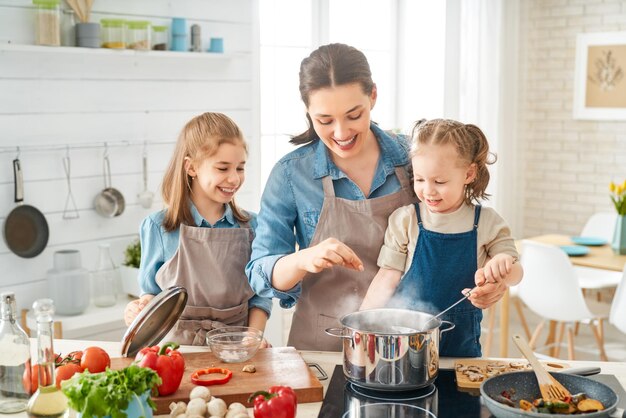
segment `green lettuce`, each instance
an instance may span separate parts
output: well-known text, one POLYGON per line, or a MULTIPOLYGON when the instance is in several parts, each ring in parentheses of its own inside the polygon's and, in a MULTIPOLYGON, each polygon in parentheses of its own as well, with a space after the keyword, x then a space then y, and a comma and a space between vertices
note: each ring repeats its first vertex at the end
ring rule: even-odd
MULTIPOLYGON (((82 414, 83 418, 102 417, 109 416, 113 418, 127 418, 127 415, 123 412, 134 397, 139 397, 145 393, 150 392, 160 384, 161 380, 157 373, 151 369, 137 366, 133 364, 123 369, 117 370, 108 369, 104 372, 98 373, 91 373, 87 371, 75 375, 70 379, 62 382, 62 390, 68 399, 69 406, 78 412, 82 414)), ((146 401, 153 410, 157 407, 149 396, 146 401)))

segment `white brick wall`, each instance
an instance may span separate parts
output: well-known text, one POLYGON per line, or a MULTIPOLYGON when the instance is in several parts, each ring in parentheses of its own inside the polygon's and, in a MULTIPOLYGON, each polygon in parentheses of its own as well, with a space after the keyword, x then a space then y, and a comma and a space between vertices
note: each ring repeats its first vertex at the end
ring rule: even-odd
POLYGON ((621 181, 626 178, 626 122, 574 120, 572 116, 574 81, 576 34, 588 32, 626 31, 626 0, 530 0, 521 2, 520 117, 520 140, 524 148, 524 236, 552 233, 578 234, 587 219, 593 212, 613 210, 608 195, 608 184, 610 180, 621 181))

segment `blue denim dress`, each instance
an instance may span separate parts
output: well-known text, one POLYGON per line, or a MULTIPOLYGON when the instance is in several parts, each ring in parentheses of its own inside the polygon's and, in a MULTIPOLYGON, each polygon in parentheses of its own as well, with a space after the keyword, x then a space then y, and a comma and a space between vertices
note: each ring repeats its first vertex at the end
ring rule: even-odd
MULTIPOLYGON (((418 241, 410 268, 405 274, 397 290, 394 299, 399 298, 407 308, 436 314, 444 310, 462 297, 461 290, 475 287, 474 277, 477 269, 477 231, 481 207, 476 205, 472 230, 460 233, 441 233, 425 229, 420 214, 419 204, 415 204, 419 231, 418 241)), ((456 324, 454 329, 441 335, 439 352, 440 356, 457 357, 481 357, 480 334, 480 325, 482 318, 482 311, 465 300, 440 318, 456 324)))

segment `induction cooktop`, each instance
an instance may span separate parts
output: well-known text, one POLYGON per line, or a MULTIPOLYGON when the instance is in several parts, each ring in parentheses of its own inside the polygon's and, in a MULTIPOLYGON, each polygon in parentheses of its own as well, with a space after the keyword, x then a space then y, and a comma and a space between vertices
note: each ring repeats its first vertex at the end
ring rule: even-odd
MULTIPOLYGON (((488 418, 493 416, 481 400, 479 389, 460 389, 456 386, 454 371, 440 369, 439 374, 433 385, 411 392, 383 392, 370 390, 353 384, 346 379, 343 373, 342 366, 337 365, 334 370, 318 418, 462 418, 488 418)), ((615 390, 620 398, 619 406, 623 409, 626 402, 626 393, 614 375, 597 375, 589 378, 603 382, 615 390)))

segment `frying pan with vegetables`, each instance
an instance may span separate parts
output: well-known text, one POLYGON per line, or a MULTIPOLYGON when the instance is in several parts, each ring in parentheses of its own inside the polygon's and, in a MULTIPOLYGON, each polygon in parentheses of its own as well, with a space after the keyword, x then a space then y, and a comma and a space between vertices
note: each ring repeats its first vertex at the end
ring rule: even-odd
POLYGON ((40 254, 45 248, 47 244, 49 236, 49 230, 47 221, 43 213, 34 207, 23 203, 23 179, 20 160, 17 158, 13 161, 14 181, 15 190, 14 201, 18 204, 8 215, 5 221, 4 228, 4 237, 7 245, 10 250, 17 255, 24 258, 31 258, 40 254))
MULTIPOLYGON (((489 378, 481 384, 480 391, 485 404, 494 416, 500 418, 528 417, 539 418, 562 417, 567 415, 524 411, 519 408, 519 400, 523 399, 531 401, 540 397, 540 391, 535 374, 531 371, 522 371, 503 374, 489 378), (497 401, 504 391, 512 395, 511 400, 515 403, 514 408, 497 401)), ((553 377, 569 390, 572 394, 585 393, 588 398, 596 399, 602 403, 605 409, 600 411, 587 413, 578 416, 587 418, 610 417, 612 412, 616 409, 618 401, 616 393, 609 387, 602 383, 580 376, 561 373, 551 373, 553 377)))

